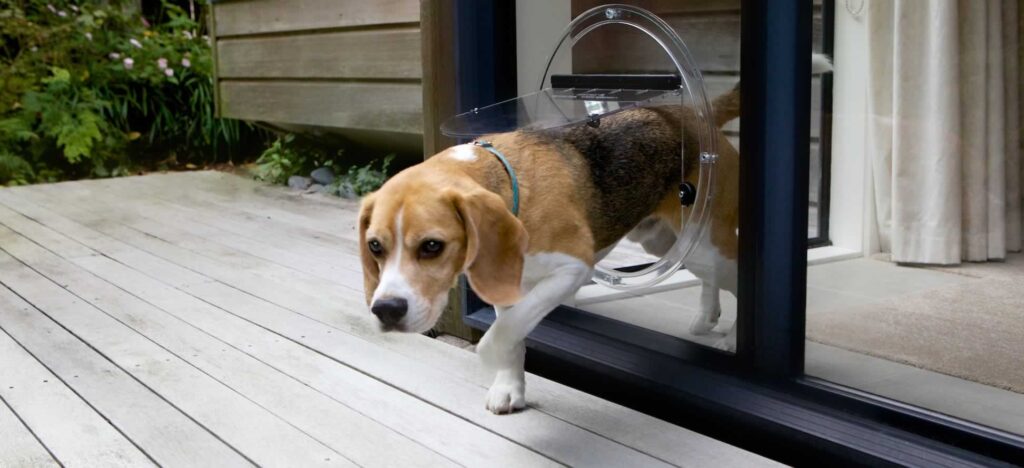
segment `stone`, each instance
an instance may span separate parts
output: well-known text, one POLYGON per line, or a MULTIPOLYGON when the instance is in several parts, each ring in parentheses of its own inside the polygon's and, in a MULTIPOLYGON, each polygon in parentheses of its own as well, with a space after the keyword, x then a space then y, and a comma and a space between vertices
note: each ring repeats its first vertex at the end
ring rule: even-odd
POLYGON ((352 186, 350 182, 344 182, 339 185, 338 191, 338 195, 343 198, 351 200, 357 200, 360 198, 352 186))
POLYGON ((312 179, 302 176, 294 175, 288 178, 287 184, 289 188, 296 190, 304 190, 308 188, 312 183, 312 179))
POLYGON ((310 175, 314 182, 318 184, 324 185, 328 185, 332 183, 335 179, 335 174, 330 168, 326 167, 321 167, 312 171, 310 175))
POLYGON ((311 185, 305 190, 305 193, 317 193, 321 192, 324 188, 324 186, 320 184, 315 183, 311 185))

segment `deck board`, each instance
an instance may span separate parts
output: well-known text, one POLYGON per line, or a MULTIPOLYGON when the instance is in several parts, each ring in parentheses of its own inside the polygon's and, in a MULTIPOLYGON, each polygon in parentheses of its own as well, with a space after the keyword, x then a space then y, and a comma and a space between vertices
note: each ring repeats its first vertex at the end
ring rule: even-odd
MULTIPOLYGON (((379 444, 391 447, 397 452, 394 461, 403 466, 452 466, 451 461, 354 411, 266 364, 161 310, 120 288, 116 279, 104 281, 58 259, 42 248, 16 239, 4 238, 6 248, 20 260, 43 271, 50 278, 66 284, 69 291, 103 311, 126 327, 144 336, 176 357, 187 358, 191 365, 315 440, 336 452, 335 459, 342 454, 359 466, 380 466, 379 444)), ((173 310, 199 316, 206 311, 188 309, 179 305, 173 310)), ((153 356, 138 354, 135 358, 137 367, 147 363, 153 356)), ((105 350, 105 345, 93 342, 98 349, 105 350)), ((249 342, 245 347, 252 347, 254 342, 249 342)), ((96 317, 98 323, 104 317, 96 317)))
POLYGON ((0 466, 58 467, 59 466, 47 450, 6 404, 0 401, 0 442, 0 466))
POLYGON ((10 291, 3 288, 0 292, 0 321, 2 328, 67 385, 88 402, 109 421, 134 440, 156 462, 164 466, 213 464, 226 467, 252 466, 247 460, 198 424, 81 341, 10 291))
POLYGON ((345 273, 353 271, 355 204, 341 200, 303 197, 223 173, 200 172, 0 189, 0 252, 27 274, 0 276, 0 282, 15 291, 29 287, 22 277, 33 273, 32 282, 50 281, 49 287, 32 292, 33 307, 61 311, 62 301, 78 301, 79 314, 50 314, 56 321, 225 442, 258 464, 277 465, 299 463, 274 452, 293 453, 312 442, 310 462, 351 462, 361 465, 504 465, 541 466, 550 464, 620 466, 699 465, 765 465, 768 461, 713 440, 535 376, 528 376, 530 410, 509 416, 493 416, 482 407, 489 378, 472 353, 422 336, 380 334, 364 309, 360 280, 345 273), (227 405, 210 405, 228 390, 239 405, 247 404, 303 437, 264 442, 276 427, 241 423, 227 405), (137 368, 123 350, 127 345, 178 364, 152 359, 153 370, 137 368), (190 383, 163 381, 174 371, 190 383))
MULTIPOLYGON (((93 466, 155 466, 151 460, 69 388, 25 350, 6 333, 0 333, 0 397, 4 402, 45 445, 50 452, 64 465, 93 466)), ((0 271, 5 273, 11 270, 10 263, 0 259, 0 271)), ((0 445, 8 444, 4 440, 0 445)))

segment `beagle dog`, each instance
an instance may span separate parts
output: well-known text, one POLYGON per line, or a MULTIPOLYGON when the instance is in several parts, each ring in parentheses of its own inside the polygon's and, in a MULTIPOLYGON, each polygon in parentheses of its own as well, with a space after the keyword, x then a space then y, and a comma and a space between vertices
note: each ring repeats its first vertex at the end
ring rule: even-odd
MULTIPOLYGON (((447 306, 448 292, 460 274, 465 274, 475 293, 495 307, 498 317, 476 347, 478 355, 496 374, 485 405, 493 413, 507 413, 525 407, 524 339, 547 314, 570 297, 591 278, 594 265, 625 235, 658 256, 671 246, 688 210, 680 208, 678 189, 681 163, 686 165, 687 182, 695 183, 698 149, 695 117, 690 110, 676 106, 636 108, 603 118, 598 129, 583 124, 554 130, 510 132, 483 137, 496 152, 477 144, 456 145, 392 177, 379 190, 363 199, 358 223, 366 300, 384 330, 420 333, 430 330, 447 306)), ((701 315, 692 323, 692 332, 705 333, 715 326, 720 314, 719 287, 736 293, 738 153, 719 131, 718 179, 713 191, 714 207, 709 229, 686 267, 703 280, 701 315)), ((728 121, 723 112, 738 112, 738 105, 718 110, 718 122, 728 121)))
MULTIPOLYGON (((641 244, 647 252, 661 256, 675 242, 677 233, 690 212, 681 206, 678 193, 680 165, 685 164, 686 181, 696 184, 698 150, 695 115, 686 107, 642 107, 604 117, 597 129, 584 124, 543 131, 524 130, 482 137, 488 144, 462 144, 447 149, 420 164, 396 174, 377 191, 363 199, 358 222, 366 301, 384 330, 421 333, 431 329, 447 305, 449 291, 460 274, 465 274, 475 293, 496 308, 496 320, 477 345, 477 354, 496 375, 486 398, 486 409, 500 415, 525 407, 524 339, 550 311, 573 296, 591 277, 594 265, 625 236, 641 244)), ((719 130, 716 135, 719 150, 710 226, 685 267, 702 280, 701 311, 689 327, 693 334, 705 334, 717 325, 720 314, 719 289, 737 293, 738 188, 739 160, 737 151, 719 130)), ((739 86, 713 101, 717 127, 739 116, 739 86)), ((817 54, 812 60, 816 73, 832 69, 826 58, 817 54)), ((734 346, 734 331, 729 330, 723 347, 734 346)))

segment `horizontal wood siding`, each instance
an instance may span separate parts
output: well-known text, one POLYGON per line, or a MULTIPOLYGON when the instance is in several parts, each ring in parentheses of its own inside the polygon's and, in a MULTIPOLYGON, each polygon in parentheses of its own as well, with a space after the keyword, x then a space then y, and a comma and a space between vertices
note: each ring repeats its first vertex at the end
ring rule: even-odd
POLYGON ((221 104, 225 114, 239 119, 346 128, 387 131, 405 133, 420 133, 422 126, 422 96, 420 84, 367 83, 284 81, 222 81, 221 86, 221 104))
MULTIPOLYGON (((642 31, 626 27, 611 27, 595 31, 582 39, 573 49, 573 69, 578 73, 620 72, 625 73, 655 72, 668 70, 672 65, 664 51, 642 31)), ((738 13, 732 14, 667 15, 663 17, 681 37, 701 69, 707 72, 729 73, 739 71, 740 26, 738 13)))
POLYGON ((242 78, 337 78, 360 79, 420 79, 422 75, 420 44, 420 31, 417 27, 398 30, 382 30, 335 32, 289 36, 224 39, 218 41, 219 73, 221 79, 242 78))
POLYGON ((416 0, 235 0, 213 4, 216 48, 219 112, 225 117, 292 125, 306 125, 421 135, 422 131, 422 51, 420 26, 420 3, 416 0))
POLYGON ((322 29, 376 26, 419 22, 419 1, 407 0, 236 0, 215 4, 218 19, 216 31, 217 37, 272 33, 282 33, 322 29))

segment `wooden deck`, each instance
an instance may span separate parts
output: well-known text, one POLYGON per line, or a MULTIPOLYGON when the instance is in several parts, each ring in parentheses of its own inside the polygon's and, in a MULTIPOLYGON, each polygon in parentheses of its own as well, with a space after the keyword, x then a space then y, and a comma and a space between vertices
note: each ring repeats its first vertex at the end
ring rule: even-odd
POLYGON ((469 351, 418 335, 380 334, 363 305, 354 223, 356 204, 318 196, 301 196, 224 173, 196 172, 0 189, 0 466, 147 466, 550 466, 760 466, 771 462, 719 442, 535 376, 528 376, 529 409, 515 415, 495 416, 483 409, 489 377, 469 351))

